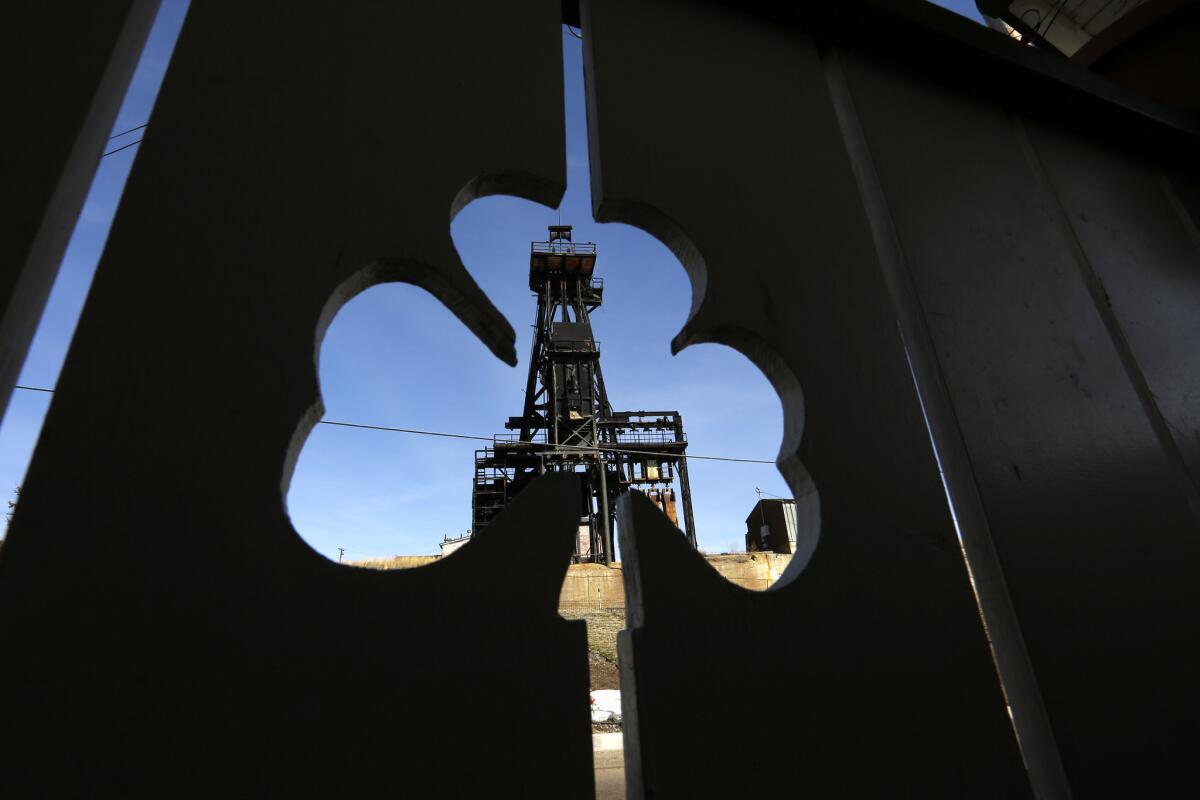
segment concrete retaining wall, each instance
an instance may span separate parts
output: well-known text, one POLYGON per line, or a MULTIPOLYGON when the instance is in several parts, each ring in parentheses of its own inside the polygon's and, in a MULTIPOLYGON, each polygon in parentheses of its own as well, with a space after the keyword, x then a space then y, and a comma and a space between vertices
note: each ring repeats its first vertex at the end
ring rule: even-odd
MULTIPOLYGON (((560 598, 560 608, 600 609, 623 608, 625 604, 621 563, 609 565, 595 564, 574 564, 569 567, 560 598)), ((790 562, 792 555, 760 552, 711 555, 706 556, 707 562, 733 584, 754 590, 765 590, 778 579, 790 562)), ((382 569, 399 569, 420 567, 438 560, 439 556, 397 556, 390 559, 378 559, 350 562, 354 566, 382 569)))

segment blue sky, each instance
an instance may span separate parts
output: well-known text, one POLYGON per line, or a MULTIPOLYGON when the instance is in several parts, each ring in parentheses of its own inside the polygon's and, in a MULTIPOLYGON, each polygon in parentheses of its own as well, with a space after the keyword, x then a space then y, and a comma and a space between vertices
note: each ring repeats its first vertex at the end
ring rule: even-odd
MULTIPOLYGON (((543 238, 559 212, 515 198, 489 197, 468 205, 450 227, 465 266, 517 331, 519 364, 514 370, 499 361, 431 296, 407 284, 377 285, 345 305, 328 330, 321 349, 320 374, 327 419, 481 435, 502 432, 505 418, 521 413, 534 307, 526 282, 529 241, 543 238)), ((779 400, 763 376, 741 354, 717 345, 697 345, 672 358, 668 344, 685 320, 691 297, 687 275, 667 249, 641 230, 618 224, 598 225, 591 222, 580 42, 563 30, 568 186, 560 211, 562 223, 575 225, 575 239, 598 244, 597 275, 605 280, 605 305, 592 317, 610 398, 618 410, 680 410, 693 453, 773 460, 783 430, 779 400)), ((335 560, 340 546, 348 558, 435 553, 441 537, 463 532, 470 526, 470 488, 476 442, 317 425, 305 444, 286 502, 296 531, 317 551, 335 560)), ((137 146, 103 158, 19 383, 53 388, 137 146)), ((690 461, 699 547, 711 553, 741 549, 745 518, 756 500, 755 488, 784 497, 790 492, 773 465, 690 461)), ((166 0, 113 131, 118 133, 146 122, 187 7, 185 0, 166 0)), ((0 429, 0 494, 21 483, 51 395, 17 390, 0 429)), ((977 20, 974 2, 938 3, 977 20)), ((140 131, 112 140, 112 149, 137 140, 140 131)))

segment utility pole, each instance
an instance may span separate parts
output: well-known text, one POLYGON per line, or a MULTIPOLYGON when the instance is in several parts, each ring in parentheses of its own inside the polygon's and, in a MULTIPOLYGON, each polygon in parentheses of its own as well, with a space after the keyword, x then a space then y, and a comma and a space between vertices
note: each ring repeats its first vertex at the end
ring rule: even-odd
POLYGON ((338 563, 342 563, 344 551, 344 548, 340 547, 338 547, 339 555, 338 559, 338 563))
POLYGON ((759 487, 755 487, 755 490, 758 496, 758 507, 760 511, 760 518, 762 525, 759 534, 759 539, 763 547, 768 546, 768 544, 762 533, 762 528, 767 527, 764 509, 762 505, 764 492, 759 487))

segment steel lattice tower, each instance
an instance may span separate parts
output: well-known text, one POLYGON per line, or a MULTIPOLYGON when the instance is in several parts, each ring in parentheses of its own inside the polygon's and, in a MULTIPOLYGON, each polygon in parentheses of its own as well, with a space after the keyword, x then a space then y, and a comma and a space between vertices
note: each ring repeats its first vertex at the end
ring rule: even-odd
POLYGON ((513 433, 494 436, 492 447, 477 451, 472 501, 473 535, 483 534, 492 518, 534 478, 549 471, 574 472, 580 477, 582 502, 575 560, 608 563, 613 560, 614 500, 631 487, 641 487, 678 526, 674 484, 678 483, 683 513, 683 531, 694 548, 696 542, 686 459, 687 442, 679 412, 613 412, 605 388, 598 345, 591 329, 590 315, 603 304, 603 282, 593 277, 596 255, 595 243, 573 243, 571 226, 550 226, 548 240, 531 244, 529 284, 538 301, 523 415, 509 418, 504 427, 513 433))

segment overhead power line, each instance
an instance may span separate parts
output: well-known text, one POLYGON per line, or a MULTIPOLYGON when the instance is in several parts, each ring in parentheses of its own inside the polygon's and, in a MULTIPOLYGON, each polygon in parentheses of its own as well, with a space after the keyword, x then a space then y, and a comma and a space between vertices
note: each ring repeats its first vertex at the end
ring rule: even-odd
POLYGON ((112 150, 102 153, 102 158, 113 154, 134 146, 141 143, 141 139, 137 140, 137 141, 115 148, 112 150))
POLYGON ((327 420, 319 420, 320 424, 384 431, 405 433, 432 436, 476 440, 492 441, 491 437, 476 436, 472 435, 412 429, 382 426, 327 420))
POLYGON ((144 123, 139 125, 111 136, 110 136, 108 140, 111 141, 132 132, 143 129, 147 127, 148 123, 144 123))
MULTIPOLYGON (((318 424, 323 424, 383 431, 475 440, 490 442, 495 441, 492 437, 432 431, 384 426, 369 425, 328 420, 321 420, 318 424)), ((680 457, 679 453, 658 452, 601 445, 597 448, 580 445, 571 445, 559 444, 553 448, 581 451, 593 451, 597 449, 607 452, 615 452, 640 455, 671 457, 680 457)), ((682 456, 691 459, 752 463, 774 464, 774 461, 720 456, 695 455, 686 453, 682 456)))
POLYGON ((689 453, 675 453, 638 450, 601 445, 597 448, 569 445, 559 445, 555 447, 578 450, 590 450, 597 449, 609 452, 667 457, 681 457, 691 460, 707 460, 746 463, 774 464, 774 461, 758 459, 753 459, 719 456, 694 455, 689 453))
MULTIPOLYGON (((409 434, 480 441, 493 442, 493 437, 417 429, 375 425, 331 420, 319 420, 318 424, 378 431, 405 433, 409 434)), ((577 445, 556 445, 556 449, 563 449, 587 451, 602 450, 606 452, 623 453, 637 455, 669 457, 681 457, 679 453, 658 452, 602 445, 597 448, 577 445)), ((696 455, 685 453, 681 456, 686 459, 761 464, 774 464, 774 460, 755 459, 720 456, 696 455)), ((54 393, 55 389, 18 385, 16 389, 49 393, 54 393)))

